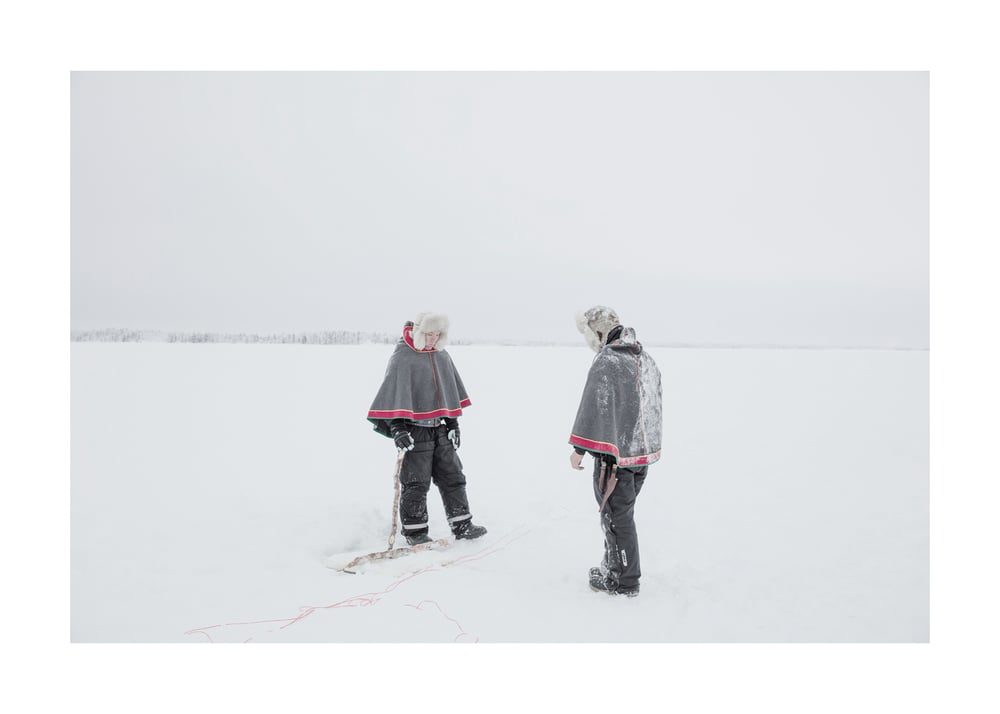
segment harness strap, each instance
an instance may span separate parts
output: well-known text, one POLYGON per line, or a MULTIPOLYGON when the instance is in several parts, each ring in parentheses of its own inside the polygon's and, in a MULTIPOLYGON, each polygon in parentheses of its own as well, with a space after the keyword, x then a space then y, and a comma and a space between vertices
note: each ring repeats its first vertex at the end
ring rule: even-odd
POLYGON ((599 481, 599 488, 603 493, 603 499, 599 508, 599 513, 602 513, 606 504, 617 484, 617 464, 613 465, 605 489, 605 484, 604 475, 605 477, 606 464, 602 462, 601 471, 599 481))

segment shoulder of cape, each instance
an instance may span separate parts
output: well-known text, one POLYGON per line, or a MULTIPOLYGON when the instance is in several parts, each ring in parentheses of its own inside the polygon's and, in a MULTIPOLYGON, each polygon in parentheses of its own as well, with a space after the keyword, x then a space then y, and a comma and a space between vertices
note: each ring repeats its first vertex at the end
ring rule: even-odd
POLYGON ((421 353, 416 350, 403 339, 402 338, 397 341, 393 354, 396 355, 417 355, 421 353))
POLYGON ((589 373, 589 380, 599 379, 606 376, 610 379, 617 379, 637 368, 639 359, 643 359, 642 354, 626 349, 615 349, 606 347, 594 357, 589 373))
POLYGON ((604 347, 594 358, 591 367, 592 372, 602 371, 616 367, 619 363, 620 358, 624 356, 622 352, 614 350, 608 347, 604 347))
POLYGON ((414 359, 418 353, 414 352, 410 347, 401 341, 396 346, 389 358, 387 368, 390 372, 402 369, 409 369, 419 363, 419 359, 414 359))

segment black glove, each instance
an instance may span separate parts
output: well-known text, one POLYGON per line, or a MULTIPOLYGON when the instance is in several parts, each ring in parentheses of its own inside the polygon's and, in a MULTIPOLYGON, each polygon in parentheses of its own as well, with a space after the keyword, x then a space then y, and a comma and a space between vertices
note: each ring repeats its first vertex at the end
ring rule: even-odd
POLYGON ((407 430, 405 421, 401 419, 397 420, 393 420, 390 424, 390 428, 393 439, 398 450, 408 451, 414 449, 414 441, 409 431, 407 430))
POLYGON ((452 444, 454 449, 459 450, 461 438, 460 435, 460 430, 457 419, 453 418, 446 418, 445 421, 446 427, 448 431, 447 435, 452 444))
POLYGON ((411 434, 407 431, 398 431, 393 438, 397 449, 407 451, 414 449, 414 442, 411 434))

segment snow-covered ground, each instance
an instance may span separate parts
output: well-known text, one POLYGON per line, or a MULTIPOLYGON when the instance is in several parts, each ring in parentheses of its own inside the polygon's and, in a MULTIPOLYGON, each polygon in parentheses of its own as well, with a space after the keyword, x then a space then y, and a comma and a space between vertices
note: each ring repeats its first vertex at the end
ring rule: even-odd
MULTIPOLYGON (((929 637, 928 355, 927 351, 652 349, 664 376, 664 458, 652 468, 636 507, 643 575, 639 599, 614 598, 588 590, 585 573, 600 557, 602 537, 587 471, 570 470, 566 443, 592 353, 585 347, 450 347, 473 403, 463 418, 462 449, 474 519, 490 529, 486 538, 370 566, 354 576, 324 566, 384 547, 391 524, 393 443, 375 434, 364 418, 393 347, 385 345, 343 346, 73 343, 71 355, 71 637, 74 642, 927 642, 929 637)), ((432 537, 447 534, 440 501, 433 487, 429 498, 432 537)))

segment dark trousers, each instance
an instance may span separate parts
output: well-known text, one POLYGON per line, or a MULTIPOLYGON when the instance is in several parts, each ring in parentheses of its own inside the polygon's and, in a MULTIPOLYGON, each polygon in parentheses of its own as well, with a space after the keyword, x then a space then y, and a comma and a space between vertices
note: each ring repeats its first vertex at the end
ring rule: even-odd
MULTIPOLYGON (((635 503, 648 471, 648 465, 628 468, 619 467, 616 473, 617 483, 606 503, 600 517, 605 539, 605 547, 601 568, 610 581, 622 588, 631 588, 638 585, 641 574, 637 532, 634 521, 635 503)), ((603 492, 600 487, 601 467, 601 458, 594 458, 594 494, 599 505, 603 501, 607 483, 603 492)), ((611 468, 608 464, 605 475, 605 482, 610 476, 611 468)))
POLYGON ((411 535, 428 532, 427 495, 432 482, 436 485, 440 493, 449 525, 453 527, 460 522, 471 518, 466 491, 466 480, 459 457, 447 436, 447 427, 442 425, 437 427, 412 426, 410 432, 414 442, 414 448, 405 454, 400 475, 401 487, 400 514, 404 534, 411 535))

